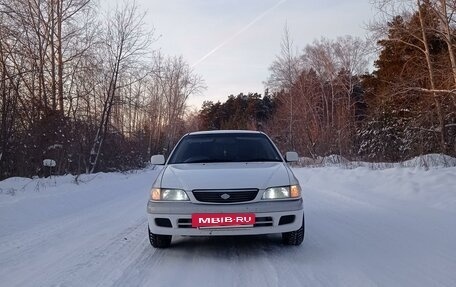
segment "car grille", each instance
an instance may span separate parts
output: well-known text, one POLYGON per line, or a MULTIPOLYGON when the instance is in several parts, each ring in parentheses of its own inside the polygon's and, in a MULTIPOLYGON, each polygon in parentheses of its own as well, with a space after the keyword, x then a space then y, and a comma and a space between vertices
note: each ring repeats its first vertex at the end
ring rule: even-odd
POLYGON ((260 227, 273 226, 273 218, 271 217, 256 217, 256 224, 255 222, 254 227, 260 227))
POLYGON ((247 190, 193 190, 193 194, 197 200, 201 202, 216 203, 231 203, 246 202, 254 200, 258 193, 258 189, 249 189, 247 190))
MULTIPOLYGON (((256 222, 253 227, 268 227, 273 226, 273 218, 271 217, 256 217, 256 222)), ((192 220, 189 218, 182 218, 178 219, 178 228, 195 228, 193 227, 192 226, 192 220)))

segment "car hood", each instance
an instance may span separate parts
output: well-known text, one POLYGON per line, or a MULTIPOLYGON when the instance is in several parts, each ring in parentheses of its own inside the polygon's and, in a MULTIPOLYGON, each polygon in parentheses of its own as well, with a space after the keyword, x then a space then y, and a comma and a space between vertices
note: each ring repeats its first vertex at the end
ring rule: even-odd
POLYGON ((166 188, 175 188, 187 190, 204 189, 238 189, 251 188, 264 189, 269 187, 289 185, 290 181, 286 165, 282 162, 268 162, 266 163, 217 163, 179 164, 169 165, 164 169, 162 173, 160 186, 166 188))

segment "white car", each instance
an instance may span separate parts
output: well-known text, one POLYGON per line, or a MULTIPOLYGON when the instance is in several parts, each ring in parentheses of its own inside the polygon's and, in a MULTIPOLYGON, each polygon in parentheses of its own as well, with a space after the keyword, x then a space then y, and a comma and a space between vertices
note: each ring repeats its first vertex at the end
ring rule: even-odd
POLYGON ((199 236, 257 235, 262 234, 282 233, 283 243, 289 245, 300 245, 304 237, 304 215, 300 184, 286 162, 297 161, 298 155, 294 152, 286 152, 285 160, 269 137, 260 131, 215 131, 195 132, 187 134, 181 139, 171 153, 166 163, 163 155, 154 155, 151 160, 152 164, 164 166, 152 187, 147 207, 148 217, 149 237, 151 245, 156 248, 170 247, 172 235, 199 236))

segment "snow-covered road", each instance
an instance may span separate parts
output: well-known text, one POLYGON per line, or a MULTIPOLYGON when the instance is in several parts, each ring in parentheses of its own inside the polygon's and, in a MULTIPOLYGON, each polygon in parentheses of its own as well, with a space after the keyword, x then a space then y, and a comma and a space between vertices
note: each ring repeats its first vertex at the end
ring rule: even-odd
POLYGON ((154 250, 149 244, 146 234, 147 227, 145 211, 149 188, 156 174, 152 169, 127 175, 117 174, 102 174, 83 178, 84 183, 74 184, 69 176, 52 180, 9 179, 0 183, 0 286, 282 286, 456 286, 456 168, 422 170, 418 169, 398 168, 374 171, 364 168, 351 169, 329 168, 302 169, 295 170, 303 188, 306 217, 306 236, 302 247, 281 246, 279 235, 260 237, 214 237, 210 238, 184 237, 175 238, 171 249, 154 250))

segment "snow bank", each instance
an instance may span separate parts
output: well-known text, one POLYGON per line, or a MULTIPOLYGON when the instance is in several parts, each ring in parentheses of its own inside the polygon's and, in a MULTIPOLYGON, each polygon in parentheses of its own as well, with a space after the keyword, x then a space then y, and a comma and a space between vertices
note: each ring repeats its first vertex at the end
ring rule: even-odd
POLYGON ((339 155, 331 155, 324 157, 318 157, 315 159, 304 157, 300 158, 297 165, 301 167, 337 167, 350 168, 365 167, 373 169, 382 169, 403 167, 418 168, 435 168, 456 167, 456 158, 442 154, 428 154, 426 155, 418 156, 406 161, 397 163, 377 162, 350 161, 347 159, 339 155))
POLYGON ((402 166, 407 167, 451 167, 456 166, 456 158, 454 158, 450 156, 442 154, 430 154, 426 155, 422 155, 406 161, 402 163, 402 166))
POLYGON ((130 175, 143 172, 147 170, 139 170, 126 173, 113 172, 109 173, 105 173, 83 174, 79 176, 68 175, 58 176, 53 176, 46 178, 40 178, 36 177, 32 179, 20 177, 13 177, 0 181, 0 203, 7 201, 15 201, 20 199, 23 197, 39 197, 49 193, 67 193, 76 191, 82 189, 77 185, 90 186, 87 184, 96 184, 94 185, 121 179, 128 179, 130 175))
POLYGON ((298 168, 294 169, 304 191, 309 189, 318 192, 323 189, 335 191, 336 193, 365 198, 370 198, 374 197, 378 200, 396 201, 398 205, 414 203, 419 204, 428 208, 433 208, 452 212, 456 211, 456 193, 454 187, 456 184, 456 167, 451 167, 443 169, 434 168, 430 169, 395 167, 384 169, 373 169, 366 167, 358 167, 349 169, 338 167, 319 167, 315 168, 298 168))

